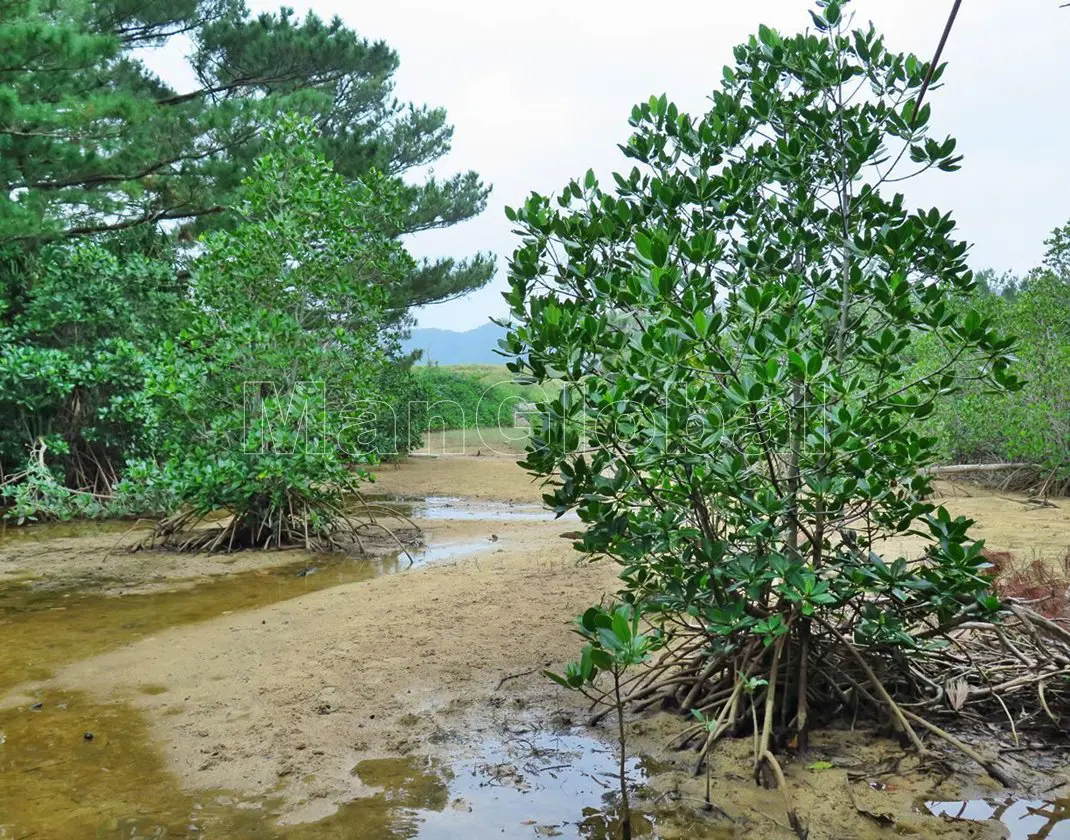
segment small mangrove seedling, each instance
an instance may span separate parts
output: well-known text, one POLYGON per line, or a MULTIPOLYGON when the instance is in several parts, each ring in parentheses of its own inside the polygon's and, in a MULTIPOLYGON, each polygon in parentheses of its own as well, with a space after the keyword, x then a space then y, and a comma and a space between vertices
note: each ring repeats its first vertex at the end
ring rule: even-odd
POLYGON ((752 718, 754 747, 754 760, 756 773, 761 764, 762 750, 760 736, 761 730, 758 723, 756 703, 753 699, 760 689, 767 688, 769 684, 767 679, 755 677, 741 678, 742 690, 751 700, 750 704, 752 718))
MULTIPOLYGON (((701 710, 693 709, 692 714, 701 725, 703 730, 707 733, 707 738, 713 738, 717 736, 721 723, 720 719, 707 717, 701 710)), ((712 811, 713 807, 711 795, 712 775, 712 760, 708 756, 705 763, 706 769, 705 804, 703 809, 707 811, 712 811)))
POLYGON ((646 663, 652 652, 663 645, 663 635, 656 628, 647 633, 641 633, 639 627, 642 614, 640 609, 627 604, 621 604, 610 611, 600 606, 590 608, 577 620, 576 631, 588 642, 582 650, 579 662, 568 663, 564 676, 545 670, 544 675, 566 688, 583 694, 594 702, 611 702, 616 713, 619 745, 619 778, 621 801, 620 835, 623 840, 631 840, 632 834, 626 770, 627 747, 624 720, 624 702, 621 692, 621 677, 630 666, 646 663), (591 691, 601 671, 610 674, 613 681, 612 694, 591 691))

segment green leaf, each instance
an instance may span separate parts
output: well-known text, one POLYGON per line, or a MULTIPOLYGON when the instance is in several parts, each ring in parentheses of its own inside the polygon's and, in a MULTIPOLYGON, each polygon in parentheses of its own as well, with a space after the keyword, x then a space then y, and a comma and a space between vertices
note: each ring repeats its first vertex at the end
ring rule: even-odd
POLYGON ((694 327, 697 334, 700 338, 707 338, 710 332, 711 323, 709 318, 705 311, 701 310, 694 313, 692 321, 694 327))
POLYGON ((572 687, 567 679, 563 676, 547 670, 543 670, 542 675, 563 687, 567 689, 572 689, 572 687))
POLYGON ((612 629, 606 628, 600 628, 597 633, 597 637, 601 645, 615 656, 619 655, 624 647, 621 640, 612 629))
POLYGON ((668 254, 668 243, 663 233, 659 231, 653 238, 650 243, 648 256, 655 266, 662 268, 666 266, 668 254))
POLYGON ((624 613, 618 610, 613 613, 612 620, 612 629, 615 636, 622 644, 626 644, 630 642, 632 637, 631 630, 628 618, 624 613))
POLYGON ((635 237, 635 243, 638 254, 650 261, 652 257, 652 241, 648 236, 641 232, 636 232, 635 237))
POLYGON ((778 45, 780 41, 779 37, 774 30, 764 24, 759 24, 759 40, 764 44, 771 47, 778 45))

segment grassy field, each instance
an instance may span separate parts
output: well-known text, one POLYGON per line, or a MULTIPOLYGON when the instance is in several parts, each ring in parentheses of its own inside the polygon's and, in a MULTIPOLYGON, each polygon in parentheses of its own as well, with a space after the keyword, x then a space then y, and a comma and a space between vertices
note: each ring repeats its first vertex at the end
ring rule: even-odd
POLYGON ((466 429, 511 427, 516 413, 526 403, 532 404, 552 400, 559 394, 560 386, 556 381, 543 386, 517 382, 504 365, 459 365, 416 368, 416 377, 427 391, 430 407, 429 428, 466 429))
POLYGON ((535 402, 554 398, 560 392, 560 384, 555 380, 540 385, 536 384, 524 384, 516 382, 513 374, 503 365, 476 365, 457 365, 441 366, 447 370, 452 371, 478 379, 486 387, 501 387, 506 389, 510 392, 522 396, 526 401, 535 402))

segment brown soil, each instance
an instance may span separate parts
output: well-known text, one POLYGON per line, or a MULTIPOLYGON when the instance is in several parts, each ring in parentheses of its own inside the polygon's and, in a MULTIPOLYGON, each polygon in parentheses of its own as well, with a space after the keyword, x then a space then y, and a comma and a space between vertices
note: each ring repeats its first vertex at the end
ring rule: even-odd
MULTIPOLYGON (((212 554, 194 554, 163 550, 133 550, 150 532, 150 523, 107 522, 103 523, 68 523, 33 525, 20 532, 13 530, 0 534, 0 584, 13 581, 30 582, 38 589, 83 590, 90 588, 99 594, 124 595, 174 589, 179 586, 189 586, 206 578, 294 564, 308 560, 309 555, 301 550, 252 551, 212 554)), ((396 543, 388 534, 376 532, 364 541, 370 555, 383 556, 396 552, 396 543)), ((403 538, 415 536, 404 522, 389 519, 387 523, 403 538)))
POLYGON ((319 815, 360 793, 349 771, 360 759, 420 751, 430 739, 469 734, 472 724, 455 712, 472 710, 477 717, 507 702, 518 708, 554 693, 543 678, 532 674, 509 681, 508 690, 496 691, 502 676, 560 663, 575 651, 567 623, 613 582, 613 573, 606 565, 576 564, 557 524, 530 525, 506 527, 493 526, 500 539, 483 553, 462 561, 333 588, 263 608, 168 631, 63 670, 54 683, 64 688, 130 696, 137 707, 148 711, 158 737, 169 746, 169 764, 186 785, 201 788, 225 787, 247 795, 269 793, 282 778, 297 819, 319 815), (145 686, 163 686, 165 691, 145 695, 145 686), (311 788, 303 781, 312 773, 318 778, 311 788))
MULTIPOLYGON (((132 643, 65 665, 51 679, 23 686, 0 701, 8 709, 58 695, 89 698, 87 703, 126 703, 141 711, 163 756, 163 769, 185 790, 225 789, 240 797, 279 797, 286 822, 318 820, 369 789, 351 770, 363 760, 412 755, 444 759, 460 751, 475 749, 487 734, 520 719, 550 727, 566 718, 583 719, 579 706, 538 673, 544 667, 558 668, 578 651, 568 622, 581 610, 615 588, 615 570, 610 564, 581 562, 561 535, 575 523, 537 522, 434 521, 427 538, 437 544, 487 544, 475 553, 401 574, 350 582, 228 614, 217 608, 214 617, 112 641, 132 643)), ((799 761, 787 765, 800 813, 813 822, 813 837, 886 837, 889 823, 901 834, 954 838, 998 836, 997 830, 925 816, 915 807, 918 798, 957 798, 962 778, 940 790, 908 761, 888 770, 889 744, 856 732, 819 739, 814 756, 828 759, 833 768, 811 769, 799 761)), ((113 573, 127 586, 165 584, 279 564, 285 553, 244 552, 223 558, 107 552, 115 539, 111 535, 0 545, 0 570, 13 577, 30 573, 43 578, 113 573)), ((515 502, 538 502, 542 490, 507 458, 470 456, 415 459, 380 471, 376 493, 454 496, 515 502)), ((977 518, 992 548, 1059 556, 1070 546, 1070 503, 1043 509, 974 489, 941 500, 954 512, 977 518)), ((779 793, 755 788, 749 780, 749 741, 727 744, 716 754, 714 799, 735 821, 732 837, 789 837, 779 793)), ((710 824, 699 808, 704 782, 671 768, 654 781, 661 800, 710 824)), ((661 754, 660 746, 681 722, 665 715, 637 721, 632 728, 641 749, 681 768, 692 758, 661 754)))
POLYGON ((540 480, 525 473, 516 463, 514 458, 498 455, 441 456, 412 457, 395 465, 386 465, 377 472, 375 482, 370 488, 375 493, 424 496, 451 496, 507 502, 541 503, 543 491, 540 480))
MULTIPOLYGON (((955 516, 965 516, 976 521, 970 532, 977 538, 985 540, 988 550, 1010 552, 1021 559, 1031 561, 1037 559, 1060 567, 1070 551, 1070 498, 1052 499, 1045 505, 1020 494, 1002 492, 981 486, 938 482, 936 495, 931 501, 945 506, 955 516)), ((916 555, 925 543, 922 539, 897 539, 891 546, 908 558, 916 555)))

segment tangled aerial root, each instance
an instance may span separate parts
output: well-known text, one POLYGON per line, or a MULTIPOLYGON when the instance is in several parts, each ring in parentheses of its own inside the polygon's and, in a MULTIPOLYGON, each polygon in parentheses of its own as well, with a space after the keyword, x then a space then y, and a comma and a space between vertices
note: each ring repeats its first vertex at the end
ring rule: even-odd
POLYGON ((186 510, 160 521, 146 539, 134 546, 133 550, 161 548, 185 552, 229 552, 248 549, 262 550, 299 548, 311 552, 352 552, 367 553, 366 539, 372 534, 384 536, 403 553, 420 541, 420 530, 411 519, 392 509, 368 503, 358 496, 356 506, 349 508, 323 501, 288 500, 284 506, 262 507, 210 521, 207 514, 186 510))
MULTIPOLYGON (((908 653, 894 646, 866 645, 856 642, 850 615, 837 621, 794 614, 787 622, 788 630, 770 645, 753 636, 743 636, 734 645, 683 620, 670 630, 672 641, 655 664, 627 680, 624 702, 633 711, 657 708, 702 716, 671 739, 668 747, 697 749, 693 772, 699 774, 714 745, 724 736, 748 736, 754 739, 755 780, 782 789, 792 826, 801 838, 806 830, 792 808, 777 755, 785 749, 806 751, 809 731, 815 723, 866 716, 891 723, 921 756, 935 757, 922 735, 937 739, 979 764, 992 778, 1009 787, 1019 783, 997 750, 986 755, 947 730, 943 720, 986 724, 995 720, 1007 721, 1017 749, 1020 732, 1029 729, 1062 729, 1070 718, 1070 631, 1061 618, 1050 618, 1013 599, 1006 599, 999 621, 961 619, 946 627, 917 628, 913 636, 934 645, 908 653)), ((611 710, 602 707, 590 719, 594 724, 611 710)))

